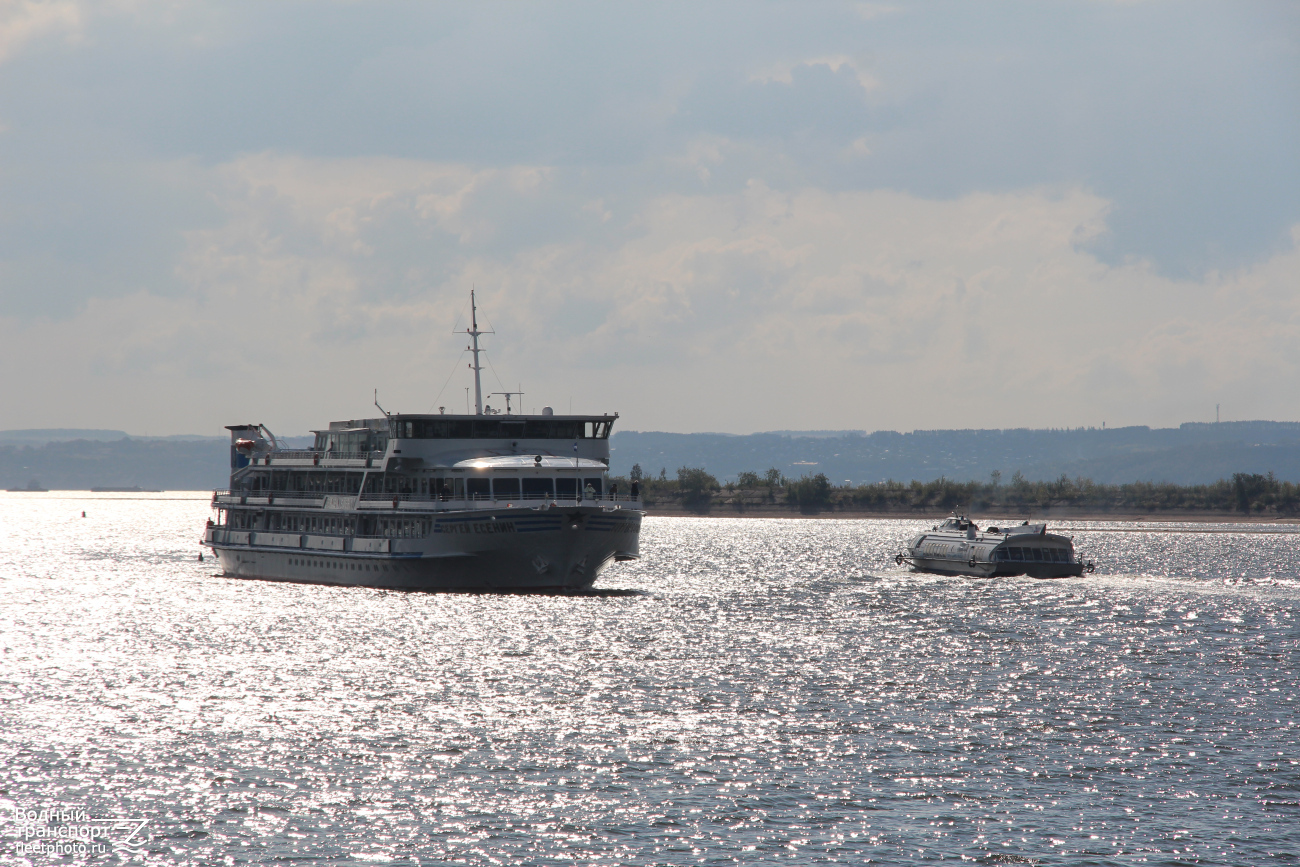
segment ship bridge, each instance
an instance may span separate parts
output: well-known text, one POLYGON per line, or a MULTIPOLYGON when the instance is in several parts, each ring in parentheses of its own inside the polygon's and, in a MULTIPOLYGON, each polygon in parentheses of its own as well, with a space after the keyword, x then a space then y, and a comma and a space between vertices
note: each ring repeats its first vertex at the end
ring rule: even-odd
POLYGON ((333 422, 328 430, 317 431, 313 449, 275 455, 282 460, 295 458, 322 461, 368 459, 371 466, 379 465, 391 470, 420 464, 445 466, 472 458, 523 454, 599 461, 609 465, 608 439, 618 414, 597 416, 514 415, 482 416, 395 414, 385 418, 333 422))

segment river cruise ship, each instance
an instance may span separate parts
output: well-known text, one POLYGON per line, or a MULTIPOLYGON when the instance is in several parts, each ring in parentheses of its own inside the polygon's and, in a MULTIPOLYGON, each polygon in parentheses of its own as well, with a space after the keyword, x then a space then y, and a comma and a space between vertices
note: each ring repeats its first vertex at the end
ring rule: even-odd
POLYGON ((589 587, 608 563, 637 559, 642 513, 640 499, 608 485, 609 435, 618 415, 555 415, 548 406, 539 416, 496 413, 482 404, 476 310, 471 299, 471 329, 476 405, 474 415, 384 413, 381 417, 332 422, 308 449, 283 449, 264 424, 231 425, 231 476, 229 490, 214 492, 215 519, 209 521, 204 538, 227 576, 300 582, 443 591, 575 590, 589 587))

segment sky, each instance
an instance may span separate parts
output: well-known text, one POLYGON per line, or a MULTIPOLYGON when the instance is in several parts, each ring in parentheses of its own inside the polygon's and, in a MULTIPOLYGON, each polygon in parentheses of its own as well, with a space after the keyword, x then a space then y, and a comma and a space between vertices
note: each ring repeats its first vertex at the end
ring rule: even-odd
POLYGON ((174 0, 0 0, 0 428, 119 428, 135 434, 222 434, 224 424, 260 422, 285 435, 374 414, 374 392, 388 412, 464 412, 470 375, 464 330, 473 288, 486 326, 485 392, 523 391, 522 409, 621 414, 617 430, 719 431, 1125 426, 1230 419, 1300 420, 1300 4, 1286 2, 688 3, 178 2, 174 0))

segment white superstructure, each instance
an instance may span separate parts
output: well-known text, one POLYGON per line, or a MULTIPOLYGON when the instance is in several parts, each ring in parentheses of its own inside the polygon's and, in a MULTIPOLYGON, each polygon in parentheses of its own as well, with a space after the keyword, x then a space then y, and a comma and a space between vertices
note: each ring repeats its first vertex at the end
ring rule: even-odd
POLYGON ((382 417, 335 422, 317 433, 312 449, 283 449, 264 425, 231 425, 231 488, 213 494, 216 519, 209 522, 203 542, 214 550, 227 576, 278 580, 432 590, 578 589, 589 586, 610 561, 636 559, 642 513, 639 498, 609 489, 609 436, 617 415, 525 415, 491 413, 482 404, 476 310, 472 304, 470 335, 473 340, 476 410, 474 415, 387 414, 382 417))

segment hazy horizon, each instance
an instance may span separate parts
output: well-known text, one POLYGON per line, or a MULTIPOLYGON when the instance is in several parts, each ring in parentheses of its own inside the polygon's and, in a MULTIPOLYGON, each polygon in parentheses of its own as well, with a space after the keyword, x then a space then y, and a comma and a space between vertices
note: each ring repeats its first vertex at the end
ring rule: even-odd
MULTIPOLYGON (((1194 420, 1165 426, 1139 424, 1123 426, 1103 426, 992 428, 916 428, 903 430, 892 428, 862 429, 858 428, 809 430, 778 429, 741 432, 715 431, 676 431, 651 428, 641 429, 614 426, 613 435, 620 433, 745 437, 765 435, 816 438, 834 438, 849 435, 870 435, 884 433, 908 434, 934 432, 997 431, 1028 431, 1032 432, 1141 429, 1160 430, 1176 430, 1187 424, 1215 424, 1194 420)), ((158 434, 107 429, 43 428, 0 429, 0 446, 17 442, 30 444, 43 434, 60 434, 50 442, 83 439, 110 441, 124 437, 134 439, 226 439, 228 434, 196 433, 158 434)), ((1300 425, 1300 420, 1254 419, 1220 420, 1223 425, 1277 424, 1282 425, 1300 425)), ((313 431, 276 431, 272 430, 281 439, 311 438, 313 431)))

